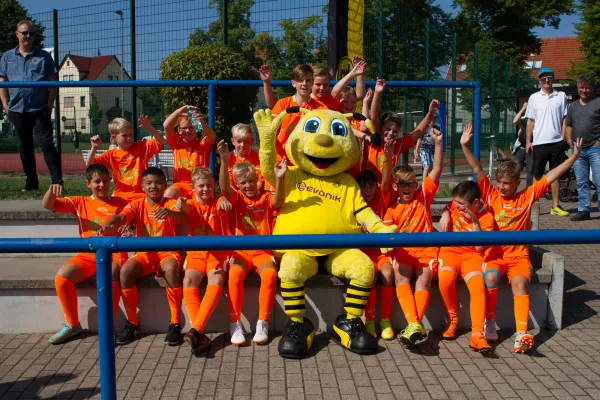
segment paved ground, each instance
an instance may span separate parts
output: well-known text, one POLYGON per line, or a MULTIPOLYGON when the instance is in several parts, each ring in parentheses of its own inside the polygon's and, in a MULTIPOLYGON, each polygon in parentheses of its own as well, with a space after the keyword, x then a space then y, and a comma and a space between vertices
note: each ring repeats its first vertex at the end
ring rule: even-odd
MULTIPOLYGON (((410 351, 402 348, 398 342, 380 343, 385 348, 377 355, 360 357, 345 351, 322 335, 318 336, 310 356, 302 361, 283 360, 277 354, 277 339, 266 347, 252 346, 238 348, 228 345, 226 335, 217 335, 207 356, 191 357, 186 346, 172 348, 164 346, 162 335, 149 336, 117 350, 118 398, 169 399, 215 398, 224 399, 283 399, 324 398, 328 400, 357 398, 398 399, 520 398, 525 399, 546 398, 600 398, 600 319, 597 314, 600 309, 600 272, 596 261, 600 255, 600 246, 546 246, 566 257, 565 329, 558 332, 542 331, 536 335, 536 350, 526 355, 517 355, 512 352, 511 332, 503 332, 494 357, 486 358, 467 349, 467 338, 464 334, 455 342, 439 342, 439 332, 432 332, 427 342, 410 351)), ((61 346, 47 345, 48 335, 0 335, 0 399, 99 398, 99 369, 97 337, 93 335, 61 346)), ((595 211, 593 221, 573 223, 567 219, 548 215, 549 202, 542 199, 540 229, 585 229, 600 228, 600 215, 595 211)), ((576 207, 575 203, 567 203, 565 208, 576 207)))

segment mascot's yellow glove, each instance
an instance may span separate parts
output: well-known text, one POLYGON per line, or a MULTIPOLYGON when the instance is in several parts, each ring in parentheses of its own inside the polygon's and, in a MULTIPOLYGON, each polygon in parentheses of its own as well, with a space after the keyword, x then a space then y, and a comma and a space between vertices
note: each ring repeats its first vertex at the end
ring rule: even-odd
MULTIPOLYGON (((388 226, 384 224, 380 218, 371 210, 372 209, 368 207, 359 211, 355 216, 359 225, 366 227, 367 231, 371 233, 397 233, 397 225, 392 225, 388 226)), ((384 254, 389 252, 393 250, 393 248, 380 248, 381 252, 384 254)))
POLYGON ((282 119, 287 115, 287 112, 281 112, 274 120, 272 117, 272 113, 270 109, 260 110, 254 113, 254 118, 260 138, 260 144, 259 155, 261 172, 266 181, 275 186, 275 180, 274 168, 277 161, 276 146, 276 135, 282 119))

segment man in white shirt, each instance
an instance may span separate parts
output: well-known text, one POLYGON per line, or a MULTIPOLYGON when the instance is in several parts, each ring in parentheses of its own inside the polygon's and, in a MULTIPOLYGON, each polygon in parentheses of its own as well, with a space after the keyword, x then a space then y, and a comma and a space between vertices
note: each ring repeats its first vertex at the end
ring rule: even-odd
MULTIPOLYGON (((562 134, 562 125, 567 112, 567 98, 564 92, 554 90, 552 86, 554 78, 554 72, 549 68, 541 68, 538 74, 541 90, 531 95, 528 101, 526 116, 528 118, 526 138, 526 153, 533 151, 533 171, 535 182, 543 178, 547 162, 551 171, 564 160, 566 147, 562 134)), ((560 183, 558 179, 551 184, 553 204, 550 214, 566 217, 570 214, 559 205, 559 195, 560 183)))

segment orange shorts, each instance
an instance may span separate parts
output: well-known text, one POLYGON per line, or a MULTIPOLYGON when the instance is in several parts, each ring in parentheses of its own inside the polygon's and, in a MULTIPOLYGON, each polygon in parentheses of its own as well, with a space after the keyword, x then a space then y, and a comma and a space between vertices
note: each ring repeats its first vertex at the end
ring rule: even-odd
POLYGON ((491 270, 495 270, 499 272, 501 276, 506 274, 510 283, 511 279, 517 276, 521 276, 531 280, 533 269, 528 255, 523 257, 518 257, 506 259, 497 259, 485 262, 483 268, 486 273, 491 270))
POLYGON ((474 252, 469 252, 461 253, 453 251, 445 251, 442 249, 439 253, 438 258, 439 266, 439 270, 446 269, 453 269, 457 275, 460 275, 463 280, 471 274, 476 273, 483 273, 484 261, 483 257, 480 253, 474 252))
POLYGON ((180 253, 174 252, 170 252, 167 251, 163 252, 137 252, 130 258, 136 260, 142 267, 143 273, 143 277, 154 273, 158 276, 160 275, 160 267, 165 260, 169 258, 175 258, 179 264, 181 259, 180 253))
MULTIPOLYGON (((74 265, 84 270, 84 279, 87 279, 92 276, 96 275, 96 263, 95 254, 91 253, 77 253, 76 255, 67 261, 64 265, 74 265)), ((127 261, 128 257, 127 253, 124 252, 112 253, 112 263, 116 264, 120 267, 127 261)))
POLYGON ((226 270, 228 259, 228 252, 224 251, 219 252, 217 251, 188 251, 184 264, 183 269, 193 269, 205 274, 214 269, 220 268, 221 269, 226 270))
POLYGON ((239 250, 240 251, 234 251, 229 258, 230 264, 236 258, 241 259, 249 267, 256 273, 260 267, 266 263, 270 262, 276 265, 278 265, 272 252, 267 250, 247 250, 243 251, 239 250))
POLYGON ((415 249, 406 249, 400 248, 395 250, 394 255, 396 264, 404 264, 410 266, 415 270, 423 268, 427 268, 431 270, 434 276, 437 275, 438 267, 438 253, 437 248, 415 249))
POLYGON ((134 192, 136 193, 130 192, 115 192, 114 191, 113 196, 122 198, 130 202, 137 199, 146 197, 147 196, 145 193, 141 192, 134 192))
POLYGON ((192 183, 190 182, 175 182, 171 185, 178 188, 179 188, 181 192, 183 197, 189 199, 193 198, 194 193, 192 187, 192 183))

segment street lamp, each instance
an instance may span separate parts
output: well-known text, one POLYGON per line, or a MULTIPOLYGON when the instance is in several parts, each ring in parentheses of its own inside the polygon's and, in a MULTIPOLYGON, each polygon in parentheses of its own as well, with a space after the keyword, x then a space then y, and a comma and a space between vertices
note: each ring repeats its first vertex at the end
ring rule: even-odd
MULTIPOLYGON (((124 61, 124 14, 122 10, 118 10, 114 12, 114 13, 120 16, 121 24, 121 61, 120 80, 123 81, 124 61)), ((124 88, 122 85, 121 110, 121 117, 125 119, 124 112, 124 101, 125 103, 124 94, 124 88)))

